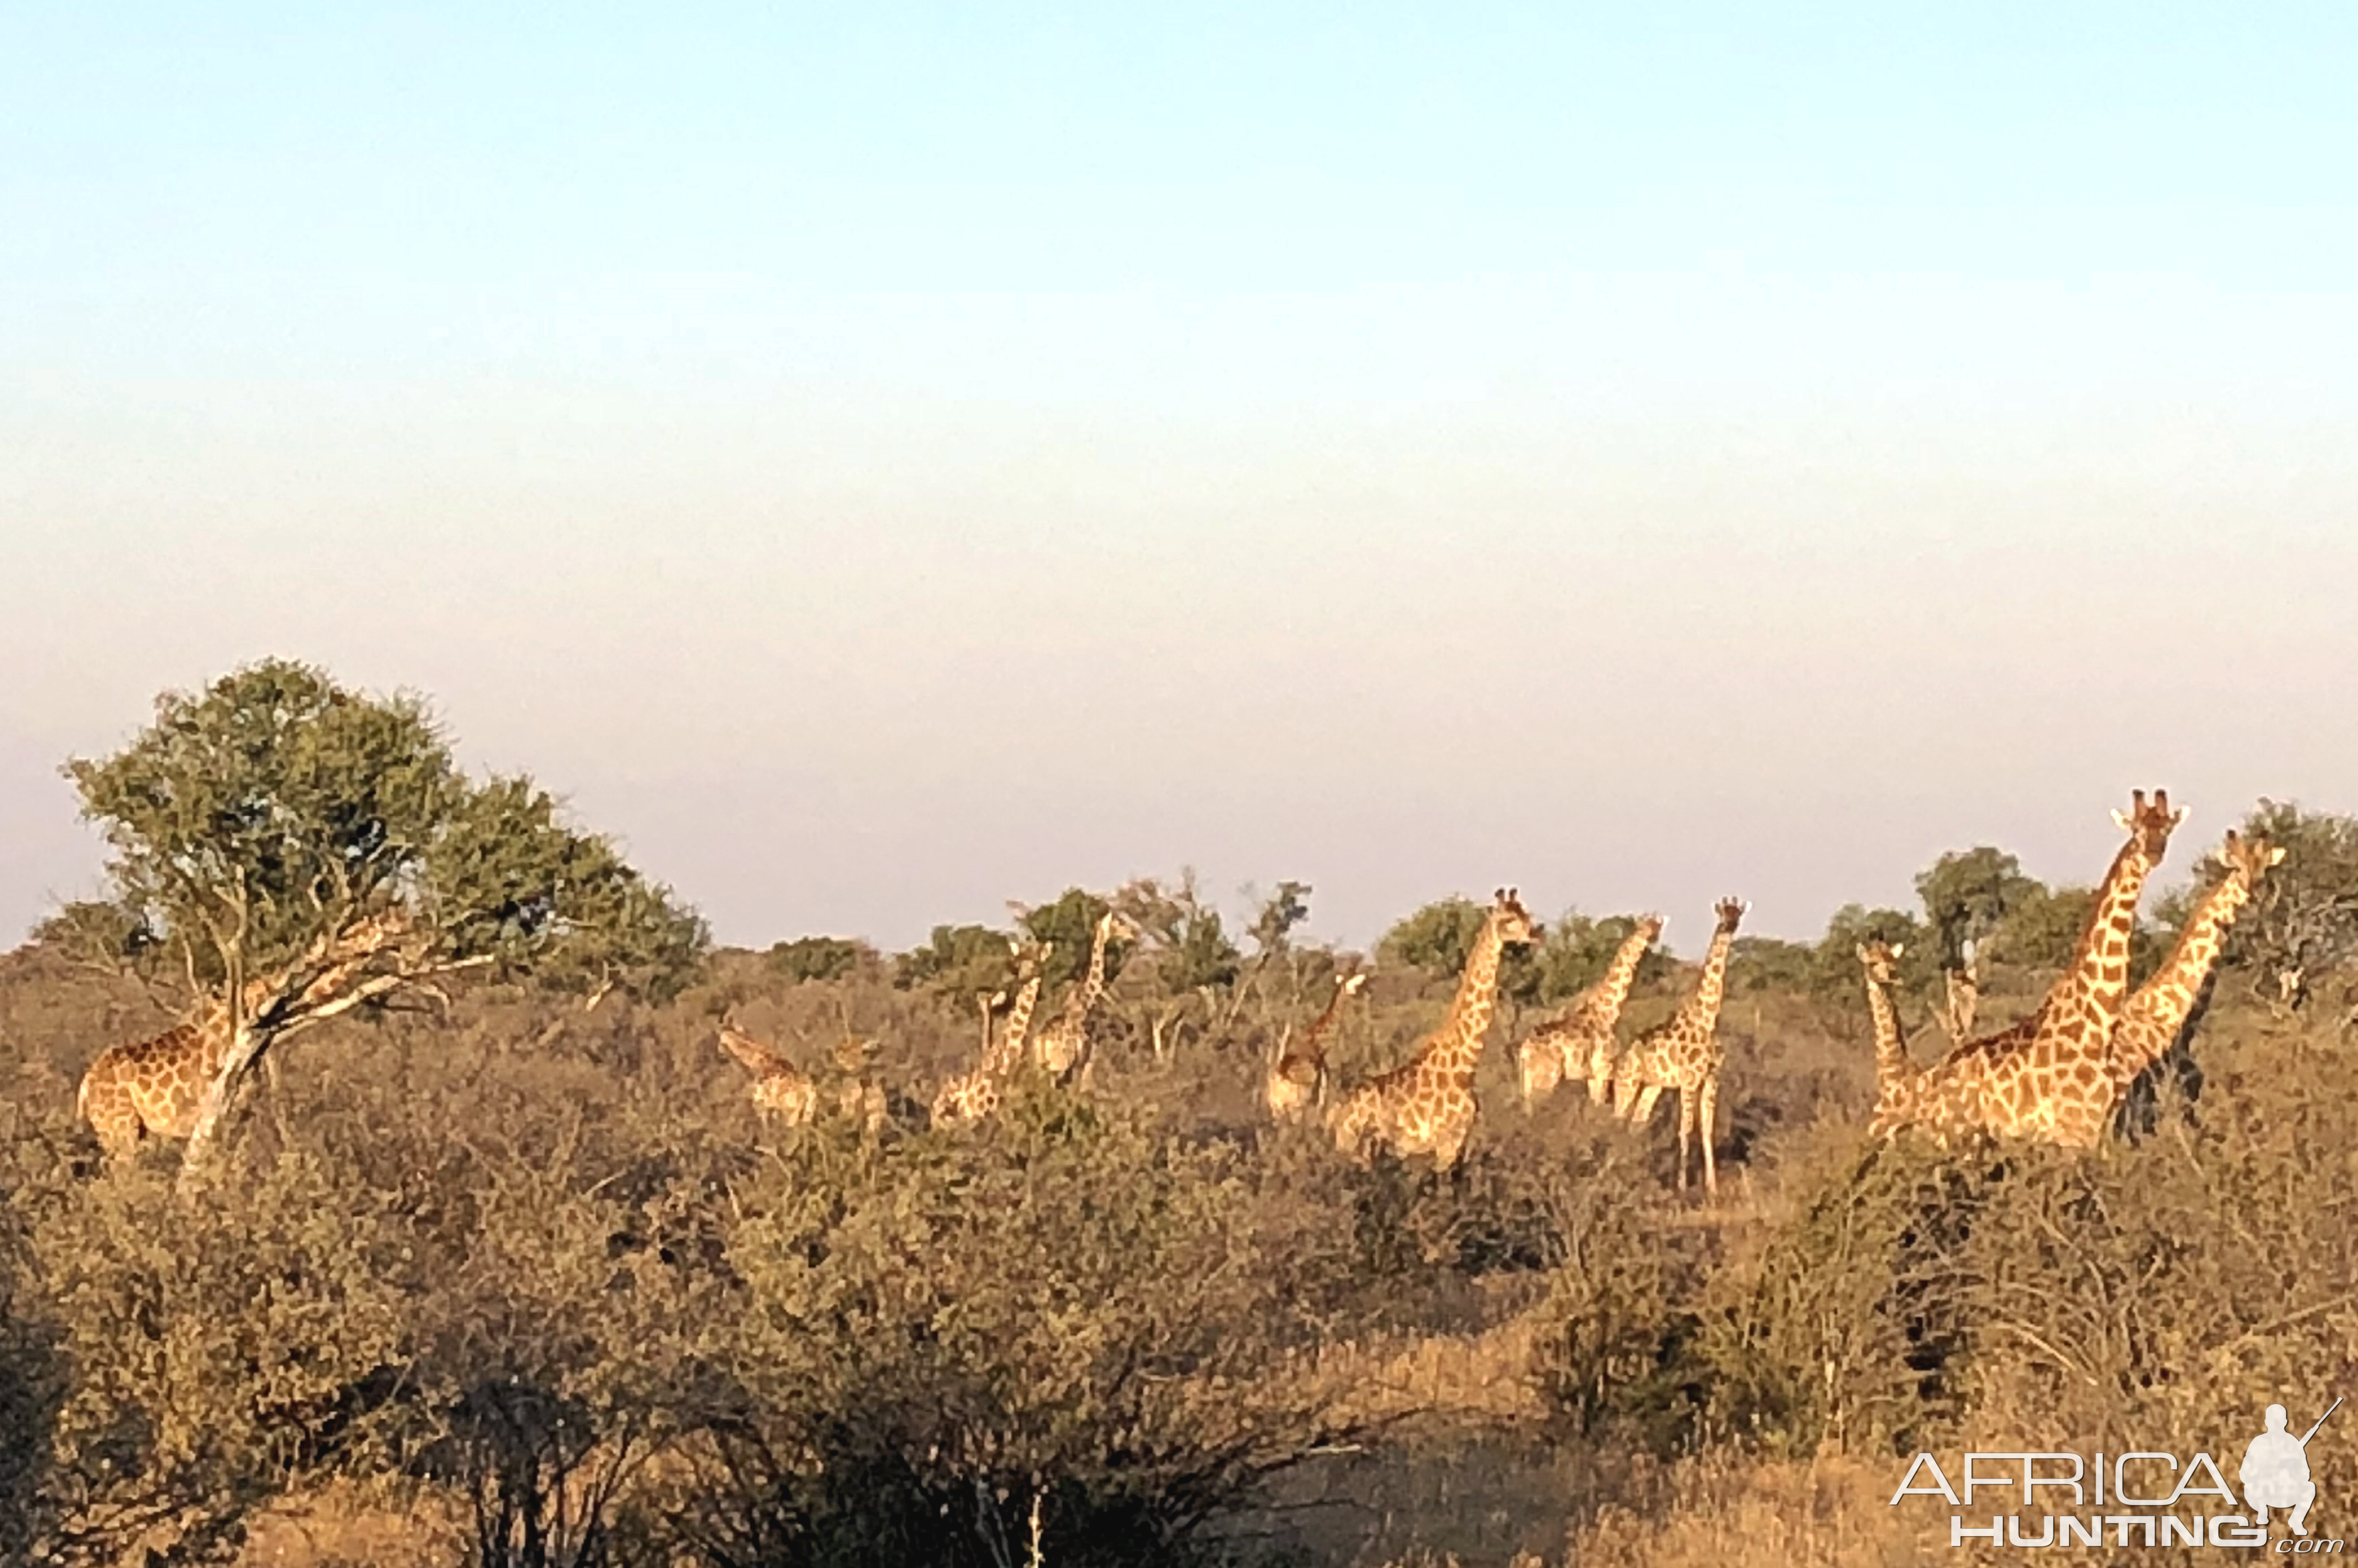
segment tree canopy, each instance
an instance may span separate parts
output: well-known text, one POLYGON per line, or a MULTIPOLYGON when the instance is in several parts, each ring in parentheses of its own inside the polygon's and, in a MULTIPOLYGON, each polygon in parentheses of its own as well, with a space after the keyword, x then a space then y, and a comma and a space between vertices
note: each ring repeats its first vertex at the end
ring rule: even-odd
POLYGON ((199 693, 168 692, 157 700, 153 721, 111 758, 70 761, 64 769, 109 848, 110 898, 61 909, 46 932, 95 957, 151 952, 167 959, 195 1004, 211 1003, 236 1039, 192 1148, 201 1145, 236 1077, 271 1044, 322 1020, 464 971, 525 979, 596 999, 617 988, 664 999, 686 982, 709 943, 705 923, 628 864, 611 841, 568 826, 559 801, 522 774, 470 779, 420 697, 362 696, 308 665, 272 659, 239 668, 199 693))

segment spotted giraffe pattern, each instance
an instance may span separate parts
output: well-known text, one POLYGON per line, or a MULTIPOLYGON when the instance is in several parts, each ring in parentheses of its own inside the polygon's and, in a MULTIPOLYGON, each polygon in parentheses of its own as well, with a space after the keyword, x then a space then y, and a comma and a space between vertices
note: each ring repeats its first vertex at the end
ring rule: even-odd
POLYGON ((1342 1102, 1331 1122, 1337 1146, 1347 1152, 1361 1152, 1382 1143, 1402 1157, 1429 1152, 1442 1170, 1453 1167, 1461 1157, 1476 1116, 1472 1083, 1495 1010, 1498 967, 1505 946, 1536 941, 1537 928, 1513 890, 1500 889, 1474 946, 1451 1008, 1440 1028, 1426 1037, 1413 1060, 1363 1085, 1342 1102))
POLYGON ((1547 1098, 1564 1078, 1585 1079, 1592 1103, 1604 1101, 1615 1062, 1615 1035, 1620 1015, 1645 953, 1659 937, 1665 923, 1659 914, 1644 916, 1618 947, 1604 976, 1574 1000, 1563 1015, 1529 1034, 1518 1048, 1519 1077, 1525 1104, 1533 1106, 1547 1098))
POLYGON ((820 1097, 817 1082, 775 1051, 723 1021, 719 1032, 720 1047, 756 1076, 749 1095, 757 1110, 766 1117, 773 1117, 791 1126, 806 1125, 815 1119, 820 1097))
POLYGON ((2188 1049, 2187 1025, 2212 979, 2227 934, 2265 873, 2284 860, 2285 850, 2259 838, 2245 839, 2231 828, 2213 856, 2223 873, 2189 914, 2170 957, 2125 1002, 2110 1041, 2109 1063, 2115 1101, 2124 1101, 2148 1070, 2166 1056, 2177 1057, 2180 1080, 2200 1083, 2188 1049))
POLYGON ((984 1049, 976 1069, 945 1082, 930 1106, 930 1118, 936 1124, 977 1120, 995 1113, 1002 1101, 1004 1084, 1023 1059, 1030 1036, 1030 1026, 1044 983, 1044 967, 1053 950, 1053 944, 1026 945, 1011 942, 1021 982, 1003 1033, 993 1042, 989 1008, 984 1009, 984 1049))
POLYGON ((1109 909, 1096 925, 1089 964, 1083 980, 1073 990, 1061 1015, 1032 1039, 1033 1056, 1039 1065, 1060 1082, 1088 1060, 1090 1041, 1089 1018, 1105 991, 1108 948, 1120 917, 1109 909))
POLYGON ((2108 1126, 2114 1100, 2109 1046, 2125 999, 2130 941, 2142 889, 2185 812, 2170 810, 2167 791, 2157 791, 2150 805, 2141 790, 2133 793, 2132 810, 2115 818, 2129 835, 2106 874, 2071 961, 2037 1012, 2002 1033, 1961 1047, 1922 1075, 1909 1106, 1878 1118, 1871 1130, 1886 1137, 1907 1126, 1920 1127, 1943 1145, 1977 1134, 2035 1140, 2082 1150, 2095 1145, 2108 1126))
POLYGON ((1904 1032, 1894 998, 1897 964, 1905 952, 1904 945, 1890 945, 1877 937, 1857 945, 1856 954, 1864 974, 1865 989, 1874 1032, 1877 1095, 1876 1118, 1900 1115, 1909 1096, 1914 1092, 1917 1073, 1908 1054, 1904 1032))
POLYGON ((1717 1033, 1727 963, 1736 931, 1748 906, 1731 896, 1714 906, 1716 926, 1693 995, 1668 1020, 1636 1039, 1615 1069, 1612 1099, 1616 1113, 1635 1126, 1645 1126, 1664 1089, 1676 1088, 1680 1097, 1678 1185, 1686 1187, 1689 1150, 1700 1126, 1705 1192, 1716 1195, 1714 1130, 1716 1094, 1724 1054, 1717 1033))

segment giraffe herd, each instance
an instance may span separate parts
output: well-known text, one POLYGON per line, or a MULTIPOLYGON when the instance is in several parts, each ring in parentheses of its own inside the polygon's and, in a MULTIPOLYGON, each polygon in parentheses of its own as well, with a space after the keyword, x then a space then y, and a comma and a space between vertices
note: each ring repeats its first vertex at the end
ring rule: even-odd
MULTIPOLYGON (((1896 997, 1901 947, 1872 939, 1857 946, 1873 1033, 1877 1099, 1866 1130, 1873 1140, 1915 1131, 1945 1147, 1983 1135, 2093 1148, 2149 1069, 2172 1054, 2184 1058, 2189 1022, 2208 994, 2226 932, 2283 849, 2230 830, 2214 854, 2221 874, 2188 914, 2169 959, 2133 994, 2127 988, 2129 946, 2141 892, 2185 812, 2172 809, 2166 791, 2138 792, 2115 820, 2128 835, 2101 884, 2070 963, 2035 1010, 2009 1027, 1969 1039, 1972 976, 1951 973, 1942 1022, 1957 1043, 1942 1060, 1920 1066, 1910 1059, 1896 997)), ((1731 897, 1715 905, 1716 926, 1693 991, 1669 1019, 1617 1048, 1617 1027, 1640 964, 1666 924, 1659 914, 1640 917, 1597 981, 1516 1047, 1522 1101, 1533 1108, 1570 1078, 1625 1124, 1644 1127, 1666 1089, 1680 1097, 1678 1184, 1687 1186, 1690 1147, 1700 1137, 1704 1189, 1717 1194, 1714 1130, 1723 1050, 1717 1028, 1734 938, 1748 906, 1731 897)), ((1536 942, 1541 932, 1513 889, 1498 889, 1471 949, 1447 1014, 1406 1063, 1361 1083, 1325 1114, 1340 1150, 1429 1156, 1444 1170, 1461 1160, 1478 1114, 1472 1085, 1496 1011, 1500 962, 1508 946, 1536 942)), ((1051 945, 1011 939, 1016 989, 1003 1031, 992 1027, 1004 990, 982 1000, 982 1045, 975 1067, 943 1083, 929 1107, 934 1123, 972 1122, 995 1112, 1009 1081, 1027 1061, 1056 1083, 1087 1076, 1093 1055, 1092 1019, 1105 993, 1109 943, 1132 925, 1109 910, 1096 925, 1088 964, 1055 1018, 1033 1033, 1051 945)), ((77 1105, 110 1156, 123 1155, 146 1135, 185 1138, 228 1038, 218 1016, 104 1051, 81 1079, 77 1105)), ((1293 1122, 1326 1099, 1326 1040, 1368 975, 1346 969, 1316 1020, 1271 1065, 1262 1097, 1273 1120, 1293 1122)), ((799 1125, 817 1115, 821 1093, 811 1076, 724 1018, 719 1044, 754 1075, 750 1098, 762 1114, 799 1125)), ((849 1066, 844 1109, 881 1120, 882 1096, 849 1066)))

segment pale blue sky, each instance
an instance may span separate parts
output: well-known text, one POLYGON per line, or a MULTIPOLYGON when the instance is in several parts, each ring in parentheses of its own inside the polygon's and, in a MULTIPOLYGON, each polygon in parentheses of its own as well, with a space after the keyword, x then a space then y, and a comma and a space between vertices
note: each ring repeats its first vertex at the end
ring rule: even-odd
POLYGON ((2101 871, 2129 786, 2170 784, 2205 843, 2264 793, 2358 810, 2358 12, 2342 5, 1691 5, 1464 8, 833 6, 388 9, 230 5, 0 8, 0 942, 93 876, 97 854, 53 768, 135 729, 152 694, 273 653, 437 697, 472 762, 534 769, 744 943, 829 930, 906 944, 935 921, 1001 917, 1001 902, 1198 864, 1214 891, 1293 875, 1315 883, 1315 932, 1358 942, 1422 899, 1517 881, 1539 910, 1662 907, 1690 949, 1724 890, 1752 897, 1758 930, 1812 935, 1843 900, 1896 901, 1940 849, 1995 840, 2057 880, 2101 871))

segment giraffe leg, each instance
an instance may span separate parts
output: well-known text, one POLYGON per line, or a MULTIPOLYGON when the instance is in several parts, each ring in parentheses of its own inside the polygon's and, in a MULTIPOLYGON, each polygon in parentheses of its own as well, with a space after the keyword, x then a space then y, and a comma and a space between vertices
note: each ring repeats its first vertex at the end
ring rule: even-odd
POLYGON ((1679 1094, 1679 1133, 1678 1187, 1683 1192, 1688 1184, 1688 1158, 1696 1113, 1695 1095, 1682 1086, 1679 1094))
POLYGON ((1705 1189, 1708 1196, 1716 1198, 1715 1163, 1714 1135, 1715 1117, 1716 1075, 1705 1078, 1700 1088, 1698 1112, 1705 1189))
POLYGON ((1663 1090, 1662 1085, 1647 1085, 1642 1090, 1624 1090, 1623 1102, 1628 1113, 1628 1119, 1633 1126, 1646 1126, 1663 1090), (1636 1095, 1633 1102, 1628 1097, 1631 1092, 1636 1095))

